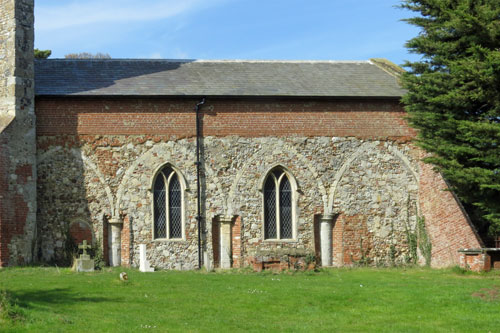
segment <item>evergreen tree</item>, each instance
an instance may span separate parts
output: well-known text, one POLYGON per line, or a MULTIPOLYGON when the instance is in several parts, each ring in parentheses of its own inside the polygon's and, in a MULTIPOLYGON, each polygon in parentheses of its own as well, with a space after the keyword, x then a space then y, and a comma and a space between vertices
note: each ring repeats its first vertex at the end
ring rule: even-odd
POLYGON ((48 58, 51 54, 51 50, 40 50, 36 48, 34 50, 34 57, 40 59, 44 59, 48 58))
POLYGON ((411 125, 418 129, 418 144, 430 154, 425 161, 433 164, 442 174, 462 201, 477 227, 483 231, 489 229, 490 235, 500 235, 500 0, 404 0, 400 7, 416 12, 417 16, 404 21, 421 28, 420 34, 406 43, 411 52, 423 55, 419 61, 405 63, 408 70, 402 77, 403 86, 409 90, 403 99, 411 125))

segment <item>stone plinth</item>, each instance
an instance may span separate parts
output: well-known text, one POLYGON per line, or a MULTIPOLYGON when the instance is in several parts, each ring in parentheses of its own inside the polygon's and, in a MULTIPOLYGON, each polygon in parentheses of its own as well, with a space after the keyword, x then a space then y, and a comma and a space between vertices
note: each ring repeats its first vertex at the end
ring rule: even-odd
POLYGON ((87 255, 81 255, 80 258, 76 259, 76 261, 75 268, 77 272, 93 272, 94 270, 94 260, 89 257, 91 256, 87 255))

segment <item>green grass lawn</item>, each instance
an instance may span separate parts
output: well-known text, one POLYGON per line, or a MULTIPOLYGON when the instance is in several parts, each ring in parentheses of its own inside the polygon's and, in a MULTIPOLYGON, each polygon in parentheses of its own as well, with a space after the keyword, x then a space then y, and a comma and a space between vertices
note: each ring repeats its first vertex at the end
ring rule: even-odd
POLYGON ((60 332, 159 331, 264 331, 417 332, 500 332, 500 277, 498 273, 480 274, 461 274, 452 270, 408 269, 331 269, 318 272, 301 272, 276 274, 240 272, 213 273, 165 271, 152 273, 141 273, 135 270, 111 269, 93 273, 75 273, 67 269, 45 268, 0 268, 0 290, 6 291, 8 296, 0 296, 0 331, 60 332), (119 281, 120 271, 126 271, 130 279, 126 282, 119 281))

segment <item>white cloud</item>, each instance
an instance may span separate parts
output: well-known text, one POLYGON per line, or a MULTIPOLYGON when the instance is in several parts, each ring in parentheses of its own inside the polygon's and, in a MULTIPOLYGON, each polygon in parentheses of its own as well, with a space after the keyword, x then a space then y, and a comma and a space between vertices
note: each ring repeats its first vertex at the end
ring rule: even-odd
POLYGON ((77 1, 50 6, 37 3, 35 24, 38 31, 45 30, 54 30, 106 22, 132 22, 163 19, 175 16, 192 11, 210 7, 219 4, 226 0, 160 0, 140 1, 142 2, 127 0, 88 0, 84 1, 77 1))

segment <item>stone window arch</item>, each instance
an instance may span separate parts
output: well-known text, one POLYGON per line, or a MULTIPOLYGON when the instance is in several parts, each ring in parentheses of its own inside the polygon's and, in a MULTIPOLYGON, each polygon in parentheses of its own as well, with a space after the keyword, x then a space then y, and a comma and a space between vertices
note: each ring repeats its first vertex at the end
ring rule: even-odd
POLYGON ((297 182, 290 172, 285 168, 281 166, 275 166, 266 175, 262 183, 263 203, 263 234, 265 240, 296 240, 297 220, 296 216, 297 208, 297 182))
POLYGON ((152 186, 153 200, 153 239, 185 240, 185 192, 187 189, 185 180, 181 173, 169 163, 159 168, 155 175, 152 186))

